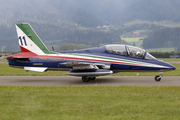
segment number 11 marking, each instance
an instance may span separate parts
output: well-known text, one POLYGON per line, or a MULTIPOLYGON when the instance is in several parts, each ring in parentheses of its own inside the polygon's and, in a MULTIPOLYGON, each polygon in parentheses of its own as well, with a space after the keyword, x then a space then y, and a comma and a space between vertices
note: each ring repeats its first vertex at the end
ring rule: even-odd
POLYGON ((23 46, 23 42, 22 39, 23 39, 26 46, 27 46, 26 40, 24 35, 21 39, 21 36, 19 36, 19 39, 22 46, 23 46))
POLYGON ((24 42, 27 47, 25 36, 23 36, 24 42))

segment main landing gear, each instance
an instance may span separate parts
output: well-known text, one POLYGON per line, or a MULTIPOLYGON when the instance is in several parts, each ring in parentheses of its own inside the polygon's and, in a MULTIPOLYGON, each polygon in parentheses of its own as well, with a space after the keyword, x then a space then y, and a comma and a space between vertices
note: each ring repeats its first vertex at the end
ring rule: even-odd
POLYGON ((155 76, 155 81, 158 82, 160 81, 163 76, 163 73, 165 72, 160 72, 158 73, 160 74, 155 76))
POLYGON ((89 82, 91 80, 95 80, 97 78, 94 76, 82 76, 82 81, 85 82, 89 82))

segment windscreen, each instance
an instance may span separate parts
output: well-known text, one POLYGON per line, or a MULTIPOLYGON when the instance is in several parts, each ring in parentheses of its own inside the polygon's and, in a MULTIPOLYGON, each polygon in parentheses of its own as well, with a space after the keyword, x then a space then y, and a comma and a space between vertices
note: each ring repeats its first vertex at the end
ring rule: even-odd
POLYGON ((145 53, 145 50, 142 49, 137 47, 131 46, 127 46, 128 53, 130 57, 143 58, 145 53))
POLYGON ((145 59, 152 60, 156 60, 156 58, 152 56, 152 55, 147 52, 145 58, 145 59))
POLYGON ((108 53, 118 54, 119 55, 123 55, 136 58, 151 60, 153 60, 157 59, 144 50, 140 48, 132 46, 126 45, 119 45, 113 44, 111 45, 106 45, 106 49, 108 53), (127 52, 126 50, 127 48, 127 52))

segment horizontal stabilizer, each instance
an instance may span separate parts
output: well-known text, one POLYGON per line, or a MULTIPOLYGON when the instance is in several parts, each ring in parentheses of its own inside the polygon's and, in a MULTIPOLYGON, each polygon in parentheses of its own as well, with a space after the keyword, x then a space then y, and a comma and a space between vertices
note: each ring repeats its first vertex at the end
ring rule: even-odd
MULTIPOLYGON (((35 57, 38 55, 30 51, 28 51, 28 50, 24 48, 23 51, 25 51, 14 55, 7 56, 6 59, 11 59, 24 58, 35 57)), ((20 47, 21 49, 22 52, 22 47, 20 47)))
POLYGON ((30 69, 30 71, 43 72, 48 68, 46 67, 24 67, 24 70, 29 71, 30 69))
POLYGON ((17 56, 9 56, 5 58, 8 59, 22 59, 29 58, 29 57, 17 56))
POLYGON ((66 73, 66 74, 74 76, 102 76, 110 74, 114 73, 113 72, 113 71, 102 69, 95 69, 93 70, 84 70, 72 71, 68 73, 66 73))

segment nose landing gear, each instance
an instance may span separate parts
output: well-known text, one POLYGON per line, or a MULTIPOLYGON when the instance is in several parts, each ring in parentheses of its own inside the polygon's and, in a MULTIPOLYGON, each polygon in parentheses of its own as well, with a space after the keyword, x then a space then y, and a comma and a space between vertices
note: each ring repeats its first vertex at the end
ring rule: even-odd
POLYGON ((165 72, 160 72, 158 73, 160 74, 155 76, 155 81, 158 82, 160 81, 163 76, 163 73, 165 72))

